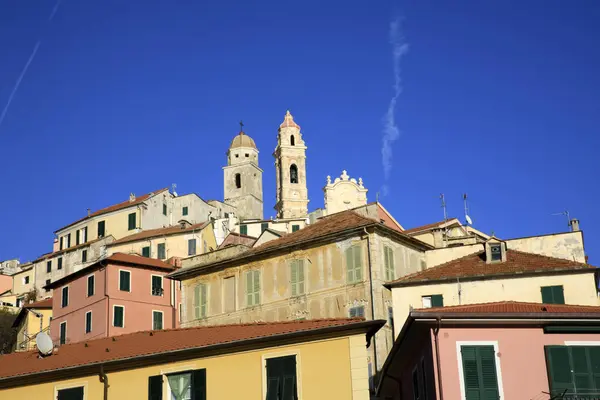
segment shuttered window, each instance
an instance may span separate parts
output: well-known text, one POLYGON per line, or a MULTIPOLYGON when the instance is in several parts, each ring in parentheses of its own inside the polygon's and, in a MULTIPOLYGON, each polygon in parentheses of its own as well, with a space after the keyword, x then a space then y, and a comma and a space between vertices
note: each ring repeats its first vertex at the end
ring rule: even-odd
POLYGON ((196 239, 189 239, 188 242, 188 255, 196 255, 196 239))
POLYGON ((149 258, 150 256, 150 246, 147 246, 142 248, 142 256, 145 257, 149 258))
POLYGON ((113 326, 118 327, 123 327, 124 325, 124 307, 122 306, 114 306, 113 315, 113 326))
POLYGON ((349 309, 349 316, 352 318, 364 318, 364 306, 356 306, 358 307, 353 307, 349 309))
POLYGON ((128 230, 134 230, 136 227, 136 213, 130 213, 128 216, 128 230))
POLYGON ((495 351, 494 346, 461 346, 461 353, 465 394, 466 400, 481 400, 479 399, 492 400, 499 399, 498 379, 497 375, 495 357, 495 351))
POLYGON ((267 393, 266 400, 298 400, 297 387, 296 364, 296 355, 282 357, 272 358, 266 360, 267 393))
POLYGON ((92 330, 92 312, 90 311, 85 313, 85 333, 90 333, 92 330))
POLYGON ((121 291, 125 291, 130 292, 131 290, 131 275, 130 271, 123 270, 119 270, 119 288, 121 291))
POLYGON ((295 224, 296 225, 292 225, 292 232, 295 232, 299 230, 300 228, 300 226, 295 224))
POLYGON ((247 235, 247 225, 240 225, 240 234, 247 235))
POLYGON ((95 277, 94 275, 90 275, 87 279, 87 296, 90 297, 94 295, 95 291, 95 277))
POLYGON ((305 279, 304 262, 303 258, 298 260, 292 260, 290 265, 291 275, 291 282, 292 296, 296 296, 301 295, 305 293, 305 279))
POLYGON ((347 283, 356 283, 362 281, 362 250, 361 246, 357 245, 349 248, 345 251, 346 264, 347 270, 347 283))
POLYGON ((558 285, 556 286, 549 286, 541 287, 542 303, 549 304, 565 304, 564 294, 564 290, 562 285, 558 285))
POLYGON ((247 306, 254 306, 260 304, 260 271, 255 270, 253 271, 247 271, 245 275, 246 277, 246 290, 247 306))
POLYGON ((162 260, 166 258, 165 243, 161 243, 157 244, 157 258, 162 260))
MULTIPOLYGON (((571 395, 590 395, 600 393, 600 346, 545 346, 547 366, 549 377, 550 388, 552 395, 562 395, 563 393, 571 395)), ((596 398, 594 395, 589 398, 596 398)))
POLYGON ((189 215, 188 214, 188 207, 186 206, 187 207, 183 207, 182 211, 182 215, 185 216, 189 215))
POLYGON ((386 281, 390 281, 395 279, 394 255, 392 248, 388 246, 384 246, 384 257, 385 277, 386 281))
POLYGON ((153 325, 152 329, 155 330, 162 330, 163 328, 163 313, 160 311, 153 311, 153 325))
POLYGON ((194 314, 196 319, 206 318, 207 314, 207 284, 198 284, 194 289, 194 314))
POLYGON ((99 221, 97 225, 97 228, 98 238, 104 237, 105 235, 105 221, 99 221))
POLYGON ((443 307, 444 305, 443 299, 443 295, 439 294, 434 295, 422 296, 422 300, 423 308, 439 307, 443 307))
POLYGON ((61 345, 66 343, 66 338, 67 322, 65 321, 60 323, 59 342, 61 345))
POLYGON ((261 232, 263 232, 268 229, 268 223, 261 223, 261 232))

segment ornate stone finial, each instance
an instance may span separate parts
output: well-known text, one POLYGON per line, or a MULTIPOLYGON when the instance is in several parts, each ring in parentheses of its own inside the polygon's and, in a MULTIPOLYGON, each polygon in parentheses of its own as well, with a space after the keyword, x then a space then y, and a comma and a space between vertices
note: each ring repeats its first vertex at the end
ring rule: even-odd
POLYGON ((358 182, 359 186, 362 187, 363 187, 363 181, 361 177, 359 177, 358 182))
POLYGON ((342 175, 340 176, 342 180, 347 181, 349 178, 348 174, 347 176, 347 172, 348 171, 344 170, 342 171, 342 175))
POLYGON ((331 178, 328 174, 327 179, 327 185, 330 185, 331 183, 331 178))

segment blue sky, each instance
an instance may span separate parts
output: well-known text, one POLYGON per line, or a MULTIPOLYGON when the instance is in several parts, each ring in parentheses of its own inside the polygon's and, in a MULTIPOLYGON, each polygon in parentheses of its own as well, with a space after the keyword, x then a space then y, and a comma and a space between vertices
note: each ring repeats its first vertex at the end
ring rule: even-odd
POLYGON ((598 196, 600 103, 600 25, 600 2, 547 0, 513 1, 299 1, 221 2, 137 0, 63 0, 51 21, 54 0, 0 0, 0 105, 3 109, 38 39, 41 43, 0 125, 2 195, 0 199, 0 259, 20 257, 23 262, 51 250, 53 230, 85 215, 87 208, 96 209, 127 199, 129 192, 141 194, 177 183, 179 193, 195 192, 207 199, 223 197, 222 176, 225 154, 242 118, 247 133, 258 143, 264 182, 265 217, 274 216, 275 182, 272 153, 276 143, 277 128, 288 107, 302 127, 308 151, 309 208, 322 207, 326 175, 338 176, 344 168, 353 177, 363 177, 371 201, 385 184, 390 191, 379 199, 406 228, 443 219, 438 195, 445 192, 450 216, 462 216, 462 193, 467 191, 476 228, 506 238, 566 231, 565 217, 550 215, 567 209, 581 221, 590 262, 600 265, 598 196), (401 136, 390 145, 393 153, 389 178, 385 181, 381 155, 384 120, 395 89, 390 24, 399 17, 408 52, 400 58, 402 89, 393 114, 401 136))

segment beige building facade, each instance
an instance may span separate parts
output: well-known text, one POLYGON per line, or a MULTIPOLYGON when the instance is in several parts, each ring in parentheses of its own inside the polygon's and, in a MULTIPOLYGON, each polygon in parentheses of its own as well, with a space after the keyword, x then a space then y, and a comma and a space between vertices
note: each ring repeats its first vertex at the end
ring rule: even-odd
POLYGON ((327 185, 323 188, 324 194, 324 199, 325 211, 324 215, 330 215, 339 212, 344 211, 358 207, 367 205, 367 195, 368 189, 364 188, 362 178, 356 179, 350 177, 344 169, 341 175, 332 182, 331 177, 327 175, 327 185))

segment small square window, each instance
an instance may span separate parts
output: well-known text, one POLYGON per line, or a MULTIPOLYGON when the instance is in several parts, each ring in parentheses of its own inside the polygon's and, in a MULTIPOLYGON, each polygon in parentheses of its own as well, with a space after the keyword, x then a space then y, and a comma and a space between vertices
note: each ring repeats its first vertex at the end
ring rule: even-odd
POLYGON ((189 215, 188 214, 188 207, 183 207, 182 211, 182 215, 185 216, 189 215))
POLYGON ((364 306, 357 306, 359 307, 354 307, 350 308, 349 313, 350 318, 364 318, 364 306))
POLYGON ((248 158, 249 156, 248 152, 247 154, 246 152, 245 157, 248 158))
POLYGON ((240 225, 240 234, 245 235, 247 235, 247 225, 240 225))
POLYGON ((295 232, 299 230, 300 228, 300 226, 298 225, 292 225, 292 232, 295 232))
POLYGON ((501 244, 497 243, 499 244, 491 244, 490 247, 491 257, 491 261, 501 261, 502 259, 502 251, 501 244))
POLYGON ((239 156, 239 154, 235 154, 235 157, 238 158, 239 156))
POLYGON ((422 302, 423 308, 442 307, 444 306, 443 301, 443 296, 439 294, 434 295, 422 296, 422 302))

